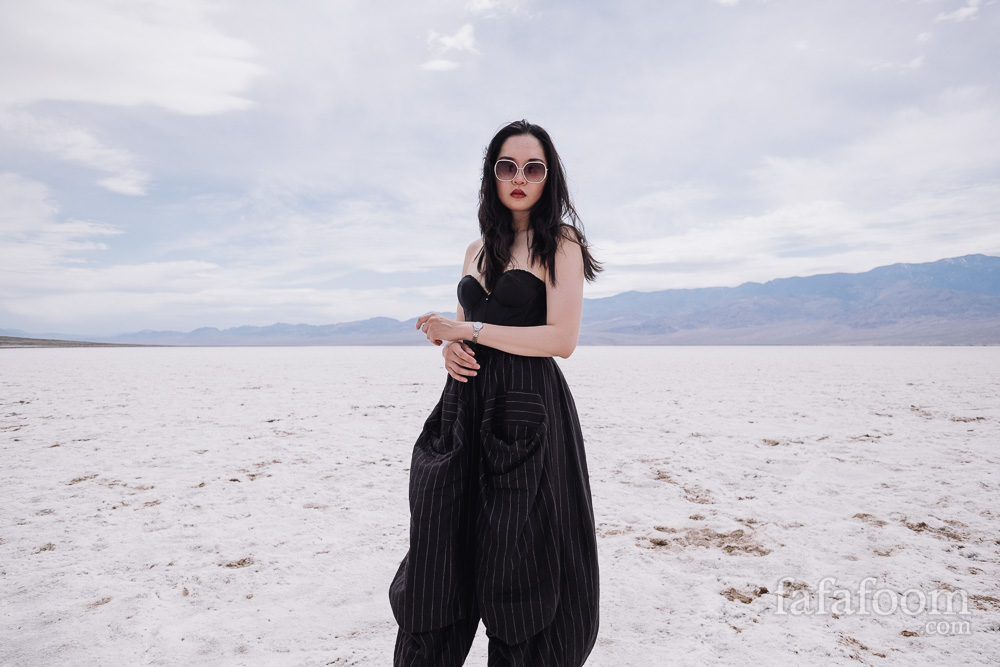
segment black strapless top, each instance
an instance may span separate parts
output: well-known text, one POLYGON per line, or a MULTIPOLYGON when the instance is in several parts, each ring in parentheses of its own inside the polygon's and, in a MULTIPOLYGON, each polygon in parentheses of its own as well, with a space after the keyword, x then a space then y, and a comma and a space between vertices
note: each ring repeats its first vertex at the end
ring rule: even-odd
POLYGON ((536 326, 546 324, 547 319, 545 282, 527 270, 519 269, 511 269, 500 275, 492 293, 487 293, 478 280, 473 275, 465 275, 458 284, 458 299, 464 310, 466 321, 481 321, 485 323, 509 326, 536 326))

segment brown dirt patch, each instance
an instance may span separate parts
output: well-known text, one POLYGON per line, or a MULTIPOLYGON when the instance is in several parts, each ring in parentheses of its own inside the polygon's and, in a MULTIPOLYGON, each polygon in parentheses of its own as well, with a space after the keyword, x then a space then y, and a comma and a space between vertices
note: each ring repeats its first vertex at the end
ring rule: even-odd
MULTIPOLYGON (((884 653, 875 651, 856 639, 842 634, 839 638, 839 642, 852 649, 858 649, 870 653, 875 656, 883 658, 888 656, 884 653)), ((862 661, 861 656, 855 652, 849 656, 853 659, 860 661, 862 661)))
POLYGON ((983 611, 996 610, 1000 610, 1000 599, 992 596, 978 595, 969 595, 969 599, 976 608, 983 611))
MULTIPOLYGON (((906 527, 915 532, 926 532, 939 537, 955 541, 965 541, 965 538, 954 530, 944 527, 933 527, 922 521, 917 523, 913 523, 903 520, 902 522, 906 527)), ((958 522, 948 522, 952 524, 965 525, 958 522)))
POLYGON ((68 485, 72 485, 95 478, 99 475, 95 474, 84 476, 76 478, 67 483, 68 485))
POLYGON ((637 545, 647 548, 677 551, 692 547, 720 548, 730 555, 764 556, 772 552, 754 539, 752 533, 741 529, 722 533, 715 531, 710 528, 687 528, 682 530, 661 526, 655 526, 656 531, 669 535, 671 537, 636 537, 637 545))
POLYGON ((738 601, 748 605, 755 599, 768 592, 767 587, 759 587, 747 592, 741 591, 734 588, 729 588, 719 593, 731 601, 738 601))
POLYGON ((598 537, 606 537, 627 534, 634 532, 634 530, 631 526, 625 525, 620 526, 616 525, 612 525, 605 523, 601 523, 596 530, 598 537))
POLYGON ((780 585, 780 592, 777 593, 784 597, 788 597, 790 593, 799 591, 808 590, 809 586, 806 582, 798 581, 785 581, 783 580, 780 585))
POLYGON ((858 519, 870 524, 880 527, 887 525, 886 521, 879 519, 870 514, 864 513, 857 513, 852 517, 858 519))
POLYGON ((676 485, 681 488, 686 500, 697 504, 714 504, 710 494, 704 489, 695 485, 691 485, 687 486, 677 481, 668 473, 662 470, 657 470, 654 479, 661 480, 676 485))

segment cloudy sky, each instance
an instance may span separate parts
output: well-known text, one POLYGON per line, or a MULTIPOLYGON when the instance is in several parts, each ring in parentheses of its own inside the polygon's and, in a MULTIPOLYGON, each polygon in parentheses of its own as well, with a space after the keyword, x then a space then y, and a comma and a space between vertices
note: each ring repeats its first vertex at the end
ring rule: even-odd
POLYGON ((608 270, 585 293, 591 298, 625 291, 723 285, 981 253, 1000 255, 1000 4, 995 0, 696 0, 593 2, 574 0, 264 1, 258 0, 0 0, 0 329, 93 334, 282 322, 320 324, 384 315, 404 319, 432 310, 452 310, 465 246, 477 236, 476 201, 484 145, 503 123, 524 117, 549 129, 562 155, 588 236, 608 270))

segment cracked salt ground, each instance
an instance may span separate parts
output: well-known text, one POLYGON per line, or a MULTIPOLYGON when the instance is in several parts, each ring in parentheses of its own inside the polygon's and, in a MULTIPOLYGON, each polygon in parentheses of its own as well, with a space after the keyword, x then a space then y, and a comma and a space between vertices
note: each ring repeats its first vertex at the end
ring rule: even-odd
MULTIPOLYGON (((929 663, 994 664, 1000 659, 1000 511, 1000 350, 989 348, 582 348, 559 362, 574 392, 587 444, 601 561, 602 631, 588 665, 609 666, 688 663, 897 664, 929 663), (850 588, 868 576, 886 590, 967 591, 970 634, 928 636, 921 619, 898 612, 885 616, 776 616, 780 596, 804 595, 815 604, 823 577, 850 588)), ((395 631, 385 589, 406 549, 408 466, 413 441, 445 382, 439 349, 428 348, 128 349, 3 350, 0 380, 0 591, 0 664, 216 664, 351 665, 389 664, 395 631)), ((485 664, 485 642, 479 638, 467 664, 485 664)))

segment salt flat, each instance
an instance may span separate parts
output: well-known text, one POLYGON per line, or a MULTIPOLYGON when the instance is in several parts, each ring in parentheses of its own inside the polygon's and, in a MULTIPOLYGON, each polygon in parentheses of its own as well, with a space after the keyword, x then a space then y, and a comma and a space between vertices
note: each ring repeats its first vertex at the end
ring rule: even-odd
MULTIPOLYGON (((0 665, 389 665, 396 630, 385 591, 407 546, 407 474, 411 446, 446 381, 438 348, 289 348, 21 349, 0 351, 0 665)), ((1000 651, 1000 348, 582 347, 560 364, 574 392, 588 448, 602 568, 602 632, 588 665, 745 664, 997 664, 1000 651), (968 614, 929 615, 918 596, 936 591, 964 594, 968 614), (856 595, 850 613, 816 612, 823 578, 856 595), (859 588, 867 578, 885 613, 859 612, 859 588), (909 600, 911 614, 889 605, 909 600), (796 601, 802 614, 780 614, 796 601)), ((485 665, 486 642, 481 630, 467 665, 485 665)))

